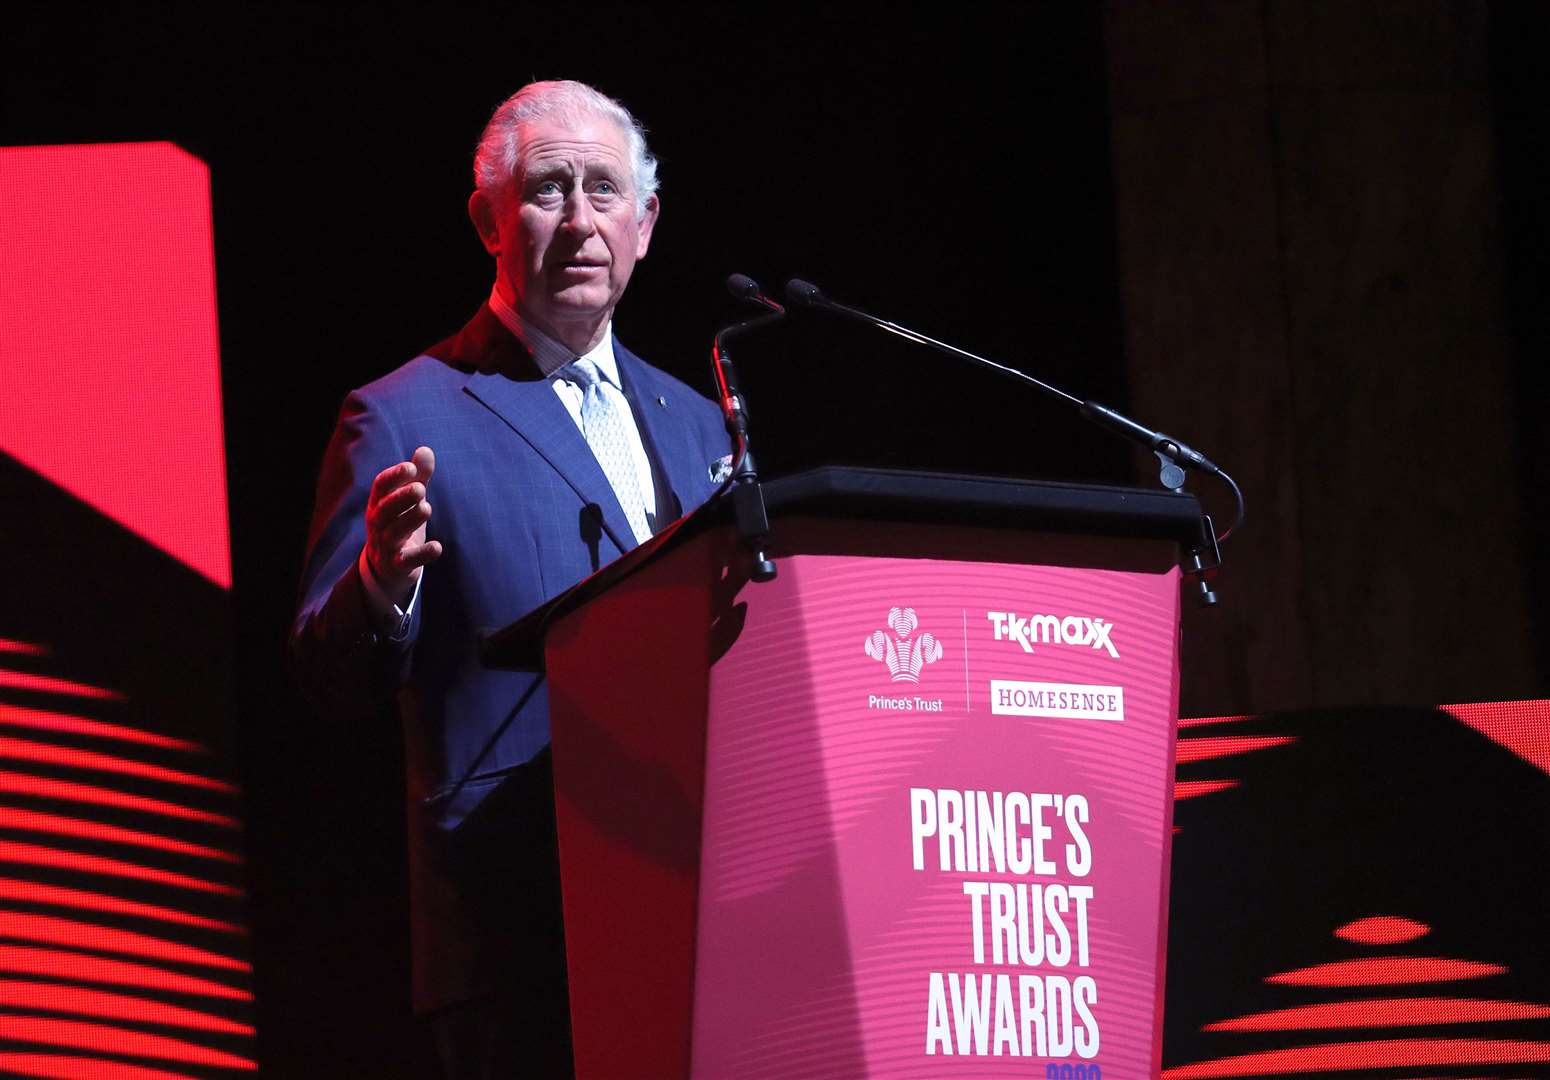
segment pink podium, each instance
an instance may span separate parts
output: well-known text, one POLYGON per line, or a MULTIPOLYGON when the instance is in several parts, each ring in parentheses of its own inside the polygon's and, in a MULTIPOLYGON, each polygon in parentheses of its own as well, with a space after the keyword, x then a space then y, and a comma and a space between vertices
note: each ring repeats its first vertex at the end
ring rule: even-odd
POLYGON ((1199 535, 1200 509, 1192 497, 1158 492, 831 468, 765 485, 778 578, 750 583, 735 532, 713 515, 606 568, 555 607, 510 628, 491 644, 496 658, 542 642, 548 674, 577 1077, 603 1078, 1148 1077, 1159 1070, 1178 660, 1179 548, 1199 535))

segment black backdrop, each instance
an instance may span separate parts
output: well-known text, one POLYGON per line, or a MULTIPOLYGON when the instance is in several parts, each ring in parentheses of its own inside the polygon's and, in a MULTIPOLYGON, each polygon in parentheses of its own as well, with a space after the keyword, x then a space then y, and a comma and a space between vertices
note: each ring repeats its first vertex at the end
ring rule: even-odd
MULTIPOLYGON (((317 465, 342 395, 456 329, 488 292, 493 270, 465 217, 472 146, 492 107, 529 78, 581 78, 622 99, 648 124, 663 176, 661 228, 615 321, 630 346, 697 386, 707 387, 710 335, 736 311, 721 282, 739 270, 775 288, 792 276, 1123 407, 1123 362, 1114 270, 1101 34, 1097 12, 1083 8, 864 10, 468 5, 352 5, 39 5, 8 26, 4 144, 174 140, 212 167, 238 630, 239 739, 247 798, 261 1061, 276 1076, 419 1075, 425 1048, 408 1027, 399 747, 393 726, 342 728, 312 714, 290 689, 281 660, 317 465)), ((763 467, 774 473, 828 460, 1128 481, 1128 453, 1018 389, 864 330, 822 321, 793 322, 739 352, 763 467)))
MULTIPOLYGON (((310 712, 290 689, 281 660, 317 465, 341 397, 459 326, 489 289, 491 268, 464 214, 472 143, 492 107, 529 78, 578 77, 622 98, 645 120, 662 163, 663 224, 615 323, 630 346, 698 386, 707 385, 709 336, 734 310, 720 284, 729 271, 748 272, 772 288, 791 275, 1122 408, 1126 405, 1115 261, 1100 12, 1092 5, 856 9, 517 5, 85 5, 52 2, 10 16, 5 30, 4 145, 171 139, 212 166, 238 625, 238 733, 247 795, 260 1048, 266 1070, 281 1076, 420 1076, 426 1049, 408 1023, 399 749, 392 725, 344 728, 310 712)), ((764 469, 779 473, 826 460, 1129 482, 1131 454, 1020 389, 857 328, 809 319, 748 343, 739 354, 764 469)), ((1514 247, 1513 301, 1522 312, 1540 274, 1532 183, 1544 171, 1522 102, 1510 98, 1503 138, 1510 222, 1525 227, 1514 247)), ((1517 85, 1535 85, 1533 52, 1520 44, 1503 54, 1517 85)), ((1537 321, 1520 321, 1522 374, 1543 343, 1537 321)), ((1542 473, 1543 431, 1523 445, 1526 480, 1542 473)))

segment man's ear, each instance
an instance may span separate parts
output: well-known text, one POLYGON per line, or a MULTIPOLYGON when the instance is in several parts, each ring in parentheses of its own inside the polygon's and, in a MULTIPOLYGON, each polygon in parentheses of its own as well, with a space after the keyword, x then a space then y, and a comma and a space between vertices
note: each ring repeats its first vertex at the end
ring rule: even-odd
POLYGON ((468 214, 486 250, 493 256, 498 256, 500 252, 500 241, 498 215, 489 197, 483 192, 476 190, 470 197, 468 204, 468 214))
POLYGON ((660 207, 659 195, 653 194, 647 198, 645 213, 638 224, 638 235, 636 255, 637 260, 646 255, 655 224, 659 215, 660 207))

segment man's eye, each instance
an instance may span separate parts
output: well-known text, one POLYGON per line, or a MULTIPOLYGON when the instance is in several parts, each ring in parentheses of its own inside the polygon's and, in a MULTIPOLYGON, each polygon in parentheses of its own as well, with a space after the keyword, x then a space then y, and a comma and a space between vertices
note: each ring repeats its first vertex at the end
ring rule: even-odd
POLYGON ((553 181, 545 181, 538 185, 535 193, 539 195, 556 195, 560 193, 560 188, 557 182, 553 181))
POLYGON ((616 194, 617 190, 614 184, 610 181, 605 180, 597 183, 594 188, 594 192, 598 194, 611 195, 616 194))

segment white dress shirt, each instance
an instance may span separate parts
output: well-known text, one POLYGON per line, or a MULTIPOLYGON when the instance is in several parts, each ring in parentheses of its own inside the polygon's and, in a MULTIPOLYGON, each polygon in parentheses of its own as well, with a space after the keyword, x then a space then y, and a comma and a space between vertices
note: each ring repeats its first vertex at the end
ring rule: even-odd
MULTIPOLYGON (((584 431, 581 412, 585 394, 584 387, 562 376, 559 370, 579 357, 524 319, 492 288, 490 307, 499 320, 528 348, 541 372, 550 379, 551 384, 579 431, 584 431)), ((613 398, 613 402, 623 419, 648 523, 654 532, 656 528, 656 498, 651 464, 640 435, 636 419, 623 393, 615 354, 610 320, 600 343, 580 358, 594 361, 613 398)))

